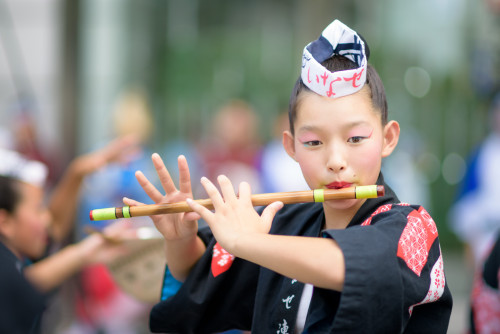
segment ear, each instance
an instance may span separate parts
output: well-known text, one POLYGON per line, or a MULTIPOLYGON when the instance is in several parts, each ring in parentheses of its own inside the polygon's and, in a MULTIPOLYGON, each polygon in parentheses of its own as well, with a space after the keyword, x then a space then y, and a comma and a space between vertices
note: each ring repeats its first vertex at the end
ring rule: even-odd
POLYGON ((294 137, 291 133, 290 131, 284 131, 283 134, 283 141, 282 139, 283 146, 288 155, 293 159, 296 160, 295 157, 295 148, 294 137))
POLYGON ((397 145, 399 138, 400 131, 400 127, 398 122, 392 120, 388 122, 384 128, 384 136, 383 140, 384 140, 382 152, 382 157, 386 157, 390 155, 393 151, 397 145))

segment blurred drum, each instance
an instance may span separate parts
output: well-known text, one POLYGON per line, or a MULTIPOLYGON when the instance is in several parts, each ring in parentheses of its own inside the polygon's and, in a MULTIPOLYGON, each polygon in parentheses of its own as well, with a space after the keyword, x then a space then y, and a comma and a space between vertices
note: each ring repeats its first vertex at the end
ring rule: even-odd
POLYGON ((137 230, 138 239, 123 241, 124 245, 129 248, 130 252, 125 256, 107 265, 116 283, 124 292, 141 301, 148 303, 156 303, 160 300, 163 277, 165 270, 166 263, 165 252, 165 242, 161 235, 153 227, 142 227, 137 230))

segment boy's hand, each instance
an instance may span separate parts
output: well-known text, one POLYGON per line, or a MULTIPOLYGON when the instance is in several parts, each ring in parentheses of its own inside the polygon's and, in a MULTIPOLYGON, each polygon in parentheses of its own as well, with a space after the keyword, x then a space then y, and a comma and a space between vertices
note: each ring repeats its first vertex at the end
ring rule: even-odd
MULTIPOLYGON (((136 177, 139 183, 146 193, 156 204, 167 203, 180 202, 192 197, 191 183, 189 169, 185 156, 179 156, 178 160, 179 174, 179 191, 176 187, 168 171, 159 155, 156 153, 152 155, 152 160, 166 195, 164 195, 146 178, 142 172, 136 172, 136 177)), ((167 241, 175 241, 195 237, 198 230, 198 224, 197 220, 201 217, 197 213, 191 212, 187 213, 171 214, 150 216, 159 232, 162 234, 167 241)), ((143 204, 141 203, 124 197, 123 202, 127 205, 133 206, 143 204)))
POLYGON ((236 247, 238 243, 239 238, 253 234, 265 234, 269 233, 274 216, 283 206, 283 202, 275 202, 266 207, 261 216, 255 210, 251 202, 251 190, 248 183, 242 182, 239 187, 239 197, 235 194, 234 189, 229 179, 225 176, 219 176, 218 181, 222 192, 219 192, 215 185, 206 178, 202 178, 201 182, 212 201, 216 212, 212 212, 194 201, 188 200, 190 207, 202 217, 209 225, 216 239, 221 245, 226 250, 237 257, 236 247))

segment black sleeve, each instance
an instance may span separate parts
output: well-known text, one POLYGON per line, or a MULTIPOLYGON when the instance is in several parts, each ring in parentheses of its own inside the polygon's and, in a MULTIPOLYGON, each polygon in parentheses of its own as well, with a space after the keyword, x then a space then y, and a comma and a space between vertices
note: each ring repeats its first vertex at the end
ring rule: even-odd
MULTIPOLYGON (((195 266, 186 280, 175 295, 155 305, 150 314, 150 328, 152 332, 167 333, 210 333, 219 332, 231 329, 250 329, 252 320, 254 303, 259 269, 257 265, 241 259, 235 258, 228 270, 216 276, 212 272, 212 257, 215 240, 212 240, 207 246, 207 250, 195 266)), ((205 233, 201 238, 207 241, 205 233)))
POLYGON ((446 333, 452 306, 451 295, 445 281, 442 258, 437 231, 434 223, 423 218, 421 213, 409 207, 399 207, 373 217, 372 224, 366 226, 356 226, 343 230, 326 230, 323 236, 335 239, 341 248, 345 259, 345 280, 340 302, 332 329, 342 332, 343 328, 358 333, 368 332, 373 333, 446 333))

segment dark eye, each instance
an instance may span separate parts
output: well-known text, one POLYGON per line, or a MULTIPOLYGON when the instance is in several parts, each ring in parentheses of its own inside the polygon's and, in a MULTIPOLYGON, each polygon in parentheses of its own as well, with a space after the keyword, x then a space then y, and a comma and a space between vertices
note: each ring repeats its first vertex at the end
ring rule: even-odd
POLYGON ((303 142, 303 145, 307 147, 311 147, 318 146, 322 143, 318 140, 312 140, 314 141, 309 141, 303 142))
POLYGON ((350 137, 348 140, 349 143, 359 143, 364 139, 367 137, 359 136, 352 136, 354 137, 350 137))

